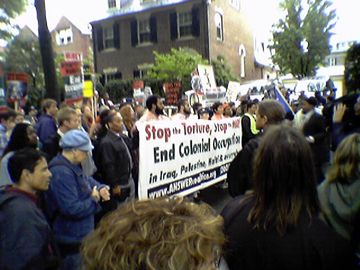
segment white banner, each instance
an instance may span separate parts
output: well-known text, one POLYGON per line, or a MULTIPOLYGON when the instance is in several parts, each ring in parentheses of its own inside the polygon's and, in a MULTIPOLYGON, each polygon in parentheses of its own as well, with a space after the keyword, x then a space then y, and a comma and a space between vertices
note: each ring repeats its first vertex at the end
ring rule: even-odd
POLYGON ((157 121, 137 123, 140 139, 139 149, 140 153, 139 176, 139 199, 152 198, 175 195, 187 195, 226 179, 226 174, 231 161, 241 149, 241 129, 240 118, 230 118, 217 121, 196 120, 174 121, 157 121))

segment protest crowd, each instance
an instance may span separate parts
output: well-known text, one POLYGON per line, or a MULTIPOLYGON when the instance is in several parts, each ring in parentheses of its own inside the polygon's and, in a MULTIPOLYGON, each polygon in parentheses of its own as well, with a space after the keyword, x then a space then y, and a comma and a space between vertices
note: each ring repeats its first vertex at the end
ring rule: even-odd
MULTIPOLYGON (((210 108, 198 103, 190 104, 187 99, 180 99, 176 110, 170 115, 166 115, 163 99, 151 94, 143 104, 128 102, 116 105, 107 98, 96 104, 96 113, 85 100, 80 107, 58 104, 53 99, 43 99, 41 108, 31 107, 26 114, 9 108, 0 114, 0 150, 1 160, 0 175, 0 269, 127 269, 140 270, 171 269, 175 270, 220 269, 360 269, 360 96, 355 97, 351 107, 336 101, 330 96, 300 96, 295 100, 289 100, 286 91, 276 90, 275 94, 265 95, 262 100, 252 99, 250 95, 239 97, 240 106, 236 107, 234 102, 214 102, 210 108), (151 159, 152 154, 142 152, 144 128, 148 131, 149 145, 154 136, 171 140, 165 125, 176 123, 185 129, 185 123, 202 123, 201 127, 193 124, 188 131, 201 133, 202 141, 195 143, 196 135, 188 135, 189 149, 184 143, 180 146, 185 156, 197 151, 212 157, 212 150, 237 148, 221 171, 228 176, 217 183, 218 188, 227 189, 232 198, 220 213, 198 199, 199 189, 181 196, 158 196, 162 198, 139 198, 143 185, 141 160, 151 159), (231 126, 241 134, 241 143, 235 135, 229 139, 214 138, 214 145, 208 139, 207 123, 219 123, 214 130, 220 134, 227 133, 225 127, 237 119, 240 126, 231 126), (162 129, 156 129, 154 123, 158 122, 162 129)), ((168 147, 167 151, 152 152, 157 163, 177 158, 174 144, 162 141, 162 145, 168 147)), ((197 178, 185 180, 188 186, 213 176, 203 169, 197 178)), ((181 168, 184 174, 206 166, 201 161, 181 168)), ((180 177, 179 170, 159 175, 160 180, 180 177)), ((155 182, 159 180, 152 176, 151 181, 155 182)), ((171 191, 176 195, 174 184, 171 191)), ((217 163, 215 157, 210 163, 217 163)))

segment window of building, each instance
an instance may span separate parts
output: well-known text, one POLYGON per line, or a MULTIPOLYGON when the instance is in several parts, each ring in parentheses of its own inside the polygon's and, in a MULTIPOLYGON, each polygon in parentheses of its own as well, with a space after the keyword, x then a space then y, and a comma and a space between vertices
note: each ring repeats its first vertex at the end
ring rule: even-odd
POLYGON ((223 29, 223 16, 220 12, 216 12, 215 14, 215 18, 216 32, 217 40, 223 41, 224 40, 223 29))
POLYGON ((245 48, 243 44, 241 44, 239 49, 240 61, 240 77, 243 78, 244 78, 246 74, 245 73, 245 62, 246 52, 245 48))
POLYGON ((138 21, 138 39, 139 43, 146 43, 151 42, 151 37, 150 24, 148 19, 144 20, 142 20, 138 21))
POLYGON ((114 36, 113 27, 108 27, 103 29, 105 30, 103 31, 104 35, 104 48, 114 48, 114 36))
POLYGON ((57 30, 56 37, 56 41, 58 45, 66 45, 73 42, 73 36, 72 29, 70 28, 65 28, 67 29, 62 29, 58 31, 57 30))
POLYGON ((108 0, 108 7, 109 9, 114 8, 116 8, 116 0, 108 0))
POLYGON ((192 15, 191 11, 187 12, 178 13, 178 37, 182 37, 191 36, 192 34, 192 15))
POLYGON ((228 0, 230 1, 230 5, 234 7, 235 9, 239 10, 240 8, 240 0, 228 0))
POLYGON ((337 58, 335 57, 330 57, 329 60, 329 66, 336 66, 337 64, 337 58))

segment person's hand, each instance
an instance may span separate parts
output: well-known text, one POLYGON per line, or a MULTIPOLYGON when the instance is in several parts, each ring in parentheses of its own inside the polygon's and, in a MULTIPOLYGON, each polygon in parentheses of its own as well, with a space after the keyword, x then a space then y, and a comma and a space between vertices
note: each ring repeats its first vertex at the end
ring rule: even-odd
POLYGON ((108 187, 104 187, 99 190, 99 194, 102 200, 105 201, 109 201, 110 199, 110 194, 109 189, 108 187))
POLYGON ((100 195, 98 189, 97 191, 97 186, 94 186, 91 194, 91 197, 98 202, 100 199, 100 195))
POLYGON ((342 104, 339 104, 334 107, 333 118, 333 123, 341 123, 344 115, 347 108, 346 109, 346 105, 342 104))
POLYGON ((121 194, 121 190, 120 185, 117 185, 113 187, 112 192, 112 196, 120 196, 121 194))

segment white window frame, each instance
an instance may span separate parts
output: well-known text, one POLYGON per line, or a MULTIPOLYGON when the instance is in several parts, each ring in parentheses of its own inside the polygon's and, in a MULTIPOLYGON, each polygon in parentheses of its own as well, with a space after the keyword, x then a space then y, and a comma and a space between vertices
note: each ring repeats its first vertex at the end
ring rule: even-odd
POLYGON ((109 49, 114 48, 114 36, 113 27, 111 26, 109 27, 104 27, 103 34, 103 41, 104 49, 109 49), (112 45, 108 45, 109 42, 112 45))
POLYGON ((246 74, 245 69, 246 71, 246 65, 245 61, 246 55, 246 50, 244 45, 242 43, 239 48, 240 64, 240 76, 241 78, 245 78, 246 74))
POLYGON ((73 42, 73 36, 72 29, 70 26, 69 28, 58 30, 56 33, 56 41, 59 46, 63 46, 69 44, 73 42))
POLYGON ((192 12, 190 11, 185 11, 183 12, 177 12, 177 22, 178 38, 181 38, 188 37, 192 36, 192 12), (182 28, 186 28, 190 29, 190 33, 181 35, 181 29, 184 29, 182 28), (188 21, 182 21, 182 17, 185 16, 187 16, 188 21))
POLYGON ((218 41, 224 41, 224 17, 222 12, 218 11, 216 11, 215 14, 215 21, 216 33, 216 37, 218 41), (220 32, 220 36, 218 35, 220 32), (218 19, 217 17, 218 15, 218 19))
POLYGON ((238 10, 240 10, 240 0, 229 0, 231 6, 238 10))
POLYGON ((146 44, 151 43, 151 35, 150 20, 148 19, 143 19, 139 20, 138 18, 137 23, 138 43, 141 44, 146 44), (143 37, 148 37, 144 39, 143 37))
POLYGON ((117 0, 108 0, 108 8, 111 9, 116 9, 117 7, 117 0))

